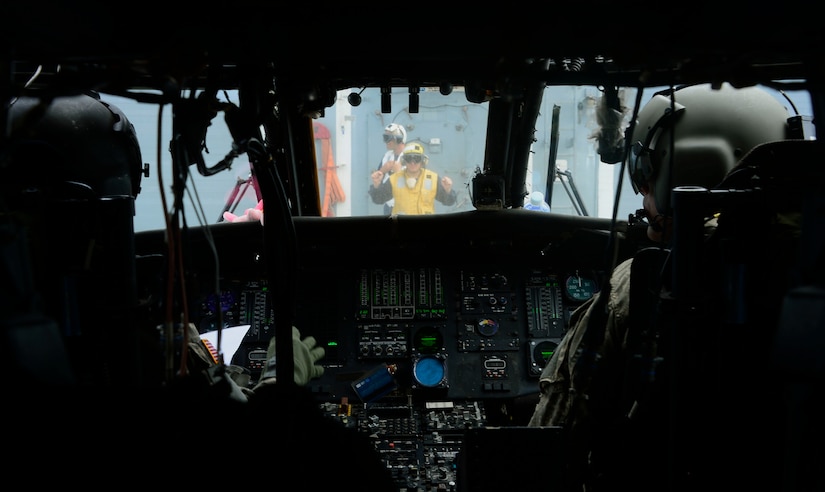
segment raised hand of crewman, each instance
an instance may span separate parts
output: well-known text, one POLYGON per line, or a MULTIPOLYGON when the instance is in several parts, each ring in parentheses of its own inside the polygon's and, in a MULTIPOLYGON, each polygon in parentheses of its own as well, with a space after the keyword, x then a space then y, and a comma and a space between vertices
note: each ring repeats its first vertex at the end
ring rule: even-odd
POLYGON ((382 171, 378 170, 374 171, 371 175, 372 182, 374 187, 378 188, 382 182, 384 173, 382 171))
POLYGON ((453 184, 451 178, 447 176, 445 176, 441 178, 441 184, 446 192, 450 193, 453 184))

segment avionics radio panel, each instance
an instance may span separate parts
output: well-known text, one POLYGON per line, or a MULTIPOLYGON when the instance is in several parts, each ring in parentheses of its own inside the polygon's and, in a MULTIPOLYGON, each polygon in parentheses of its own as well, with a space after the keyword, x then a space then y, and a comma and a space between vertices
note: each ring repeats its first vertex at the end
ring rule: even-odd
POLYGON ((360 271, 359 288, 359 306, 356 316, 358 320, 387 320, 442 319, 446 318, 445 291, 441 270, 437 268, 419 268, 417 269, 364 269, 360 271))
POLYGON ((437 268, 428 268, 406 269, 363 269, 359 272, 358 291, 358 307, 356 315, 358 338, 358 355, 360 359, 405 358, 410 356, 415 346, 410 341, 410 337, 423 324, 431 328, 431 322, 443 320, 447 318, 444 282, 441 270, 437 268))

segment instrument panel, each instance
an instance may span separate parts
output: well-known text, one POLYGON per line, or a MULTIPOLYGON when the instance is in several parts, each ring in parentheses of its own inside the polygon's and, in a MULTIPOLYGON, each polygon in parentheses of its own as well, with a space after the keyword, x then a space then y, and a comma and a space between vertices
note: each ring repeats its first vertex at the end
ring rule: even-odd
MULTIPOLYGON (((324 377, 311 383, 320 399, 336 401, 344 397, 371 403, 391 393, 411 395, 415 398, 471 399, 512 398, 537 392, 538 376, 566 330, 570 312, 583 302, 579 290, 571 297, 569 274, 538 269, 419 267, 415 268, 359 268, 345 277, 337 276, 336 297, 301 295, 297 324, 303 335, 313 335, 326 350, 324 377), (388 372, 386 380, 373 388, 358 386, 366 378, 376 379, 376 371, 388 372)), ((200 303, 197 324, 201 331, 215 329, 220 308, 225 326, 250 325, 231 363, 247 368, 255 381, 263 368, 268 342, 274 332, 273 294, 264 280, 243 283, 231 283, 218 295, 210 295, 200 303)))
MULTIPOLYGON (((537 394, 539 375, 567 329, 571 312, 599 291, 609 256, 622 260, 636 251, 644 231, 624 227, 613 244, 607 229, 615 224, 604 219, 531 213, 527 211, 490 212, 418 216, 343 218, 298 217, 294 218, 297 258, 284 260, 268 256, 262 227, 258 223, 220 224, 210 227, 209 234, 189 231, 187 258, 197 276, 187 281, 191 295, 189 317, 202 333, 222 327, 250 326, 234 354, 224 354, 225 360, 249 370, 253 385, 264 367, 269 340, 274 336, 276 320, 286 304, 293 313, 293 323, 304 336, 312 335, 325 350, 323 376, 309 382, 318 400, 336 402, 346 398, 368 404, 393 396, 409 397, 414 401, 443 400, 502 400, 537 394), (294 278, 286 286, 277 275, 293 268, 295 273, 280 278, 294 278), (364 379, 381 374, 381 384, 364 385, 364 379), (273 271, 267 263, 287 262, 273 271), (213 248, 218 254, 220 265, 214 264, 213 248), (432 231, 451 231, 435 236, 432 231)), ((165 250, 164 231, 147 231, 136 236, 136 251, 140 258, 159 258, 165 250)), ((161 262, 152 262, 160 278, 165 271, 161 262)), ((156 280, 147 282, 144 291, 164 282, 156 280)), ((152 269, 141 266, 137 270, 143 274, 152 269)), ((164 298, 153 291, 145 297, 164 298)), ((282 254, 293 248, 273 248, 282 254)))
MULTIPOLYGON (((266 258, 259 223, 229 224, 213 227, 212 234, 220 257, 219 292, 211 293, 214 276, 210 275, 211 248, 191 234, 190 264, 198 265, 198 282, 187 283, 199 289, 190 305, 190 317, 202 333, 222 326, 249 326, 230 362, 247 369, 253 386, 262 371, 279 311, 288 303, 294 310, 294 323, 303 336, 312 335, 325 350, 324 374, 307 385, 325 415, 343 425, 367 434, 398 485, 398 490, 461 490, 474 483, 470 477, 483 477, 490 453, 497 453, 506 437, 494 429, 525 427, 537 399, 540 373, 568 328, 571 313, 595 294, 604 275, 604 254, 609 243, 603 229, 609 222, 586 217, 572 218, 549 214, 489 213, 451 216, 343 219, 295 218, 300 257, 293 265, 297 270, 294 285, 274 285, 262 257, 266 258), (451 234, 432 239, 432 230, 451 230, 451 234)), ((163 249, 163 235, 143 233, 138 238, 138 255, 158 255, 163 249)), ((619 257, 626 257, 635 246, 633 242, 619 244, 619 257)), ((508 458, 526 460, 527 456, 508 453, 508 458)), ((524 439, 538 439, 537 433, 525 433, 524 439)))

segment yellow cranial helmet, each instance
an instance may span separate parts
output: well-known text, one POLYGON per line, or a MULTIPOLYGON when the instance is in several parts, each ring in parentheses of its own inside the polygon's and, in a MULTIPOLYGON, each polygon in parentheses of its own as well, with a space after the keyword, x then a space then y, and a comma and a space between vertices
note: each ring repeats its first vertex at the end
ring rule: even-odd
POLYGON ((421 163, 422 165, 426 165, 429 159, 425 152, 424 146, 419 142, 411 142, 406 145, 403 153, 402 160, 406 163, 412 162, 415 163, 421 163))

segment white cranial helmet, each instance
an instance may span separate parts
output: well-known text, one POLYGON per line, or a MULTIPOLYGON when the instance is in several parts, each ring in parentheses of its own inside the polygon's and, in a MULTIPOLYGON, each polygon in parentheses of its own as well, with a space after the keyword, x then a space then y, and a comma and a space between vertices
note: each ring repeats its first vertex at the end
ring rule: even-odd
POLYGON ((396 136, 397 143, 406 143, 407 136, 405 128, 401 125, 396 123, 391 123, 384 128, 384 133, 390 135, 396 136))

